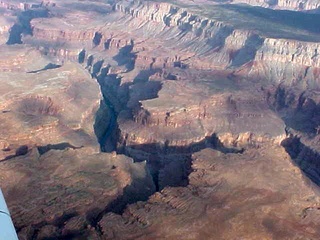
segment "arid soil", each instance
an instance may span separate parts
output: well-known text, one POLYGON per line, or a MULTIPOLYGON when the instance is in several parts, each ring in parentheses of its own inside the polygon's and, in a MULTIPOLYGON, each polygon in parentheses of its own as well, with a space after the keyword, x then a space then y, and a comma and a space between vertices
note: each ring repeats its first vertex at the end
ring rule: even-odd
POLYGON ((0 186, 3 191, 20 239, 251 239, 319 239, 320 209, 319 187, 320 181, 320 91, 320 26, 319 1, 175 1, 43 1, 25 2, 1 0, 0 8, 0 186))

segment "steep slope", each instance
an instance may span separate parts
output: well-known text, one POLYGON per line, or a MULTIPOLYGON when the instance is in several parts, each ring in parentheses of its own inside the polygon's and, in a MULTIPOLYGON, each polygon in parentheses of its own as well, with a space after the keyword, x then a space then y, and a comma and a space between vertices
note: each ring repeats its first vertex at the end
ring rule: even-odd
MULTIPOLYGON (((6 52, 1 58, 2 83, 0 147, 3 161, 0 166, 7 174, 5 181, 5 193, 15 197, 8 200, 21 237, 26 239, 61 238, 78 239, 80 235, 95 239, 186 239, 186 234, 191 239, 234 239, 238 237, 253 239, 315 239, 319 238, 318 225, 319 188, 304 177, 303 173, 319 184, 318 164, 320 112, 318 92, 320 59, 319 15, 302 12, 282 11, 244 5, 205 2, 111 1, 107 3, 99 1, 58 1, 49 4, 45 3, 23 10, 18 3, 4 11, 18 16, 7 38, 19 40, 0 47, 6 52), (39 198, 25 193, 27 186, 38 189, 39 198), (18 210, 21 202, 38 207, 25 211, 18 210), (53 214, 57 207, 67 211, 57 215, 53 214), (155 190, 159 191, 146 202, 134 202, 147 199, 155 190), (121 153, 133 158, 134 163, 121 153), (14 26, 21 26, 16 33, 14 26), (52 198, 52 204, 46 200, 52 198)), ((297 9, 295 1, 279 3, 255 3, 264 7, 297 9)), ((314 9, 318 3, 310 1, 297 8, 314 9)))

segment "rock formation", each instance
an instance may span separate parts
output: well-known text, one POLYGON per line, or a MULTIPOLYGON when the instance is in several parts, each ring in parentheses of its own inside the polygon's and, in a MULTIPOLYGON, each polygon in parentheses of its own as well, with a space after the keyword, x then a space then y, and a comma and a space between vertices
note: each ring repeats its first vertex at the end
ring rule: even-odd
POLYGON ((125 211, 121 217, 111 213, 104 216, 100 222, 102 231, 106 239, 235 239, 239 238, 250 239, 301 239, 305 238, 316 239, 319 235, 319 208, 319 197, 315 191, 316 187, 301 174, 300 170, 291 162, 290 158, 282 148, 266 144, 264 148, 248 150, 242 154, 224 154, 211 149, 205 149, 193 155, 192 172, 189 177, 189 187, 167 188, 149 198, 148 202, 130 205, 125 211))
POLYGON ((2 0, 0 7, 0 53, 0 169, 4 173, 0 181, 20 239, 262 239, 319 239, 319 158, 320 108, 319 89, 320 71, 319 2, 315 0, 299 1, 201 1, 64 1, 24 3, 2 0))
POLYGON ((1 170, 2 174, 1 185, 6 191, 7 200, 10 205, 11 215, 15 222, 15 226, 19 232, 19 236, 23 239, 41 239, 62 236, 66 238, 75 238, 98 235, 96 229, 100 214, 122 208, 128 203, 138 200, 144 200, 154 192, 154 186, 150 176, 146 171, 144 163, 134 163, 128 157, 97 152, 90 148, 86 147, 79 149, 51 150, 40 155, 41 148, 36 148, 24 155, 1 163, 1 170))
POLYGON ((35 49, 18 46, 6 47, 8 46, 1 46, 1 52, 6 53, 1 55, 0 66, 1 64, 1 75, 0 80, 1 84, 0 121, 1 126, 0 139, 6 143, 7 147, 0 154, 0 160, 13 156, 17 148, 23 145, 31 147, 36 146, 44 146, 50 144, 57 144, 65 142, 76 147, 97 145, 92 123, 94 120, 94 115, 99 107, 101 95, 97 84, 91 79, 89 74, 74 63, 68 63, 62 66, 57 65, 50 63, 50 60, 44 57, 35 49), (81 92, 85 90, 85 94, 81 92))

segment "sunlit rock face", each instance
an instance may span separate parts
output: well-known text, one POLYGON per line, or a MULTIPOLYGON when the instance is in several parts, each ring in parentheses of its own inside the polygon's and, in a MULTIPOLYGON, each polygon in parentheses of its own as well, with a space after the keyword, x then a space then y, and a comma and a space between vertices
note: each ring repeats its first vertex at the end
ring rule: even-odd
POLYGON ((318 1, 276 1, 194 1, 157 2, 147 1, 57 1, 53 2, 39 1, 31 2, 4 1, 0 3, 0 90, 0 170, 4 173, 0 182, 20 238, 25 239, 281 239, 319 239, 319 169, 319 140, 320 110, 319 85, 320 49, 318 1))
POLYGON ((2 15, 0 18, 0 45, 5 44, 9 36, 9 31, 13 24, 14 24, 14 20, 15 20, 14 16, 13 16, 9 14, 5 14, 5 11, 3 10, 1 11, 2 15))
POLYGON ((93 129, 92 123, 96 112, 99 107, 101 96, 98 85, 92 80, 89 74, 74 63, 67 63, 62 66, 51 63, 49 59, 40 55, 38 51, 32 48, 27 48, 20 46, 1 46, 2 55, 0 60, 1 70, 0 82, 2 86, 1 90, 0 115, 1 128, 0 137, 7 144, 6 151, 1 151, 1 159, 12 156, 18 147, 25 145, 30 147, 37 146, 42 146, 50 144, 57 144, 65 142, 76 147, 85 146, 97 146, 96 139, 93 129))
POLYGON ((213 1, 201 0, 195 0, 193 1, 183 0, 182 3, 187 5, 202 4, 206 4, 207 6, 211 5, 215 5, 223 3, 224 4, 247 4, 253 6, 257 6, 265 8, 276 9, 286 10, 297 11, 304 11, 317 12, 318 8, 319 8, 320 4, 318 0, 308 0, 304 1, 292 0, 287 1, 285 0, 231 0, 220 1, 218 0, 213 1))

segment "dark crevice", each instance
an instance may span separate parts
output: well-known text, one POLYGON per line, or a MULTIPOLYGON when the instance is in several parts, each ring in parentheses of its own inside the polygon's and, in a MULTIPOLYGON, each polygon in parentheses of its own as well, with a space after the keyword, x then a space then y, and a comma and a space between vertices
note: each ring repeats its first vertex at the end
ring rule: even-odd
MULTIPOLYGON (((65 211, 67 212, 63 212, 61 216, 56 217, 51 221, 42 221, 36 224, 33 224, 30 228, 28 232, 29 237, 28 239, 34 240, 39 239, 43 240, 56 239, 62 240, 67 239, 74 239, 71 237, 77 234, 75 233, 71 233, 63 234, 62 231, 61 231, 68 221, 74 217, 79 216, 79 215, 80 214, 75 211, 65 211), (41 237, 39 236, 41 229, 46 226, 53 226, 58 228, 56 229, 60 229, 54 233, 54 236, 41 237)), ((80 229, 76 231, 82 234, 85 232, 85 229, 80 229)), ((16 229, 18 234, 25 226, 22 226, 20 229, 16 229)))
POLYGON ((53 220, 52 225, 57 226, 55 227, 62 228, 64 226, 67 221, 74 217, 80 215, 75 211, 71 211, 69 212, 65 212, 62 216, 58 217, 53 220))
POLYGON ((150 80, 148 79, 153 75, 157 73, 161 73, 161 69, 157 68, 153 69, 154 68, 152 68, 145 70, 141 70, 137 76, 135 77, 133 82, 136 83, 146 82, 150 80))
MULTIPOLYGON (((18 147, 15 152, 15 154, 11 155, 10 155, 6 157, 2 160, 0 162, 3 162, 14 158, 17 157, 25 155, 29 152, 29 147, 27 145, 23 145, 19 147, 18 147)), ((5 149, 2 151, 8 151, 11 149, 5 149)))
POLYGON ((92 67, 91 74, 91 75, 93 78, 97 78, 97 74, 99 74, 103 65, 104 61, 105 60, 100 60, 96 62, 95 62, 92 67))
POLYGON ((57 150, 74 149, 79 149, 83 147, 76 147, 70 144, 71 143, 64 142, 63 143, 55 144, 50 144, 43 146, 38 146, 37 148, 40 155, 42 155, 51 150, 57 150))
MULTIPOLYGON (((86 219, 99 235, 103 235, 99 226, 99 222, 106 213, 111 212, 118 214, 122 214, 127 205, 141 201, 146 201, 155 191, 159 191, 168 186, 188 186, 188 177, 192 170, 191 166, 192 154, 203 149, 208 147, 217 149, 225 153, 242 153, 244 149, 239 149, 225 148, 216 135, 206 137, 203 141, 191 144, 187 146, 169 146, 168 140, 165 144, 155 143, 135 145, 126 145, 126 139, 121 139, 121 132, 118 125, 118 117, 121 112, 121 117, 144 124, 148 124, 148 112, 142 108, 140 101, 157 97, 162 85, 161 81, 151 81, 150 77, 155 74, 161 74, 161 70, 152 68, 145 70, 141 70, 132 82, 121 83, 121 77, 115 74, 109 72, 110 66, 103 67, 104 62, 101 60, 95 61, 93 56, 89 56, 86 64, 91 76, 96 79, 99 84, 103 97, 96 115, 94 126, 94 130, 100 145, 101 152, 110 152, 115 151, 119 154, 123 154, 134 159, 134 162, 139 162, 146 161, 146 165, 149 172, 152 177, 153 182, 149 180, 153 186, 146 188, 145 181, 136 180, 129 186, 124 189, 123 194, 115 199, 104 208, 94 208, 87 212, 86 219), (138 91, 143 94, 134 94, 138 91), (145 157, 141 157, 141 151, 145 157)), ((132 52, 134 44, 132 40, 130 45, 121 48, 119 52, 114 58, 118 63, 119 66, 126 66, 126 71, 130 71, 134 69, 136 55, 132 52)), ((176 67, 184 68, 188 66, 183 65, 180 61, 176 67)), ((169 78, 175 80, 176 76, 169 76, 169 78)))
POLYGON ((99 84, 103 97, 103 101, 101 101, 100 107, 96 115, 94 126, 95 133, 98 139, 100 146, 101 152, 113 152, 116 148, 116 143, 115 134, 118 128, 117 121, 118 112, 121 105, 116 96, 117 90, 120 85, 121 79, 117 75, 113 74, 108 74, 109 67, 103 68, 100 67, 100 72, 99 76, 97 71, 94 76, 99 84))
POLYGON ((164 76, 165 79, 168 80, 174 80, 174 81, 178 79, 179 78, 175 75, 171 73, 166 73, 164 76))
POLYGON ((102 34, 98 32, 95 32, 95 33, 93 40, 93 44, 95 48, 96 46, 100 45, 102 37, 102 34))
POLYGON ((18 44, 22 44, 22 39, 23 27, 19 24, 14 24, 11 28, 9 34, 10 32, 9 38, 7 42, 8 45, 18 44))
POLYGON ((275 89, 270 90, 266 92, 266 98, 270 108, 271 109, 280 115, 282 119, 285 123, 288 129, 292 129, 299 132, 304 135, 311 137, 315 136, 319 130, 320 122, 320 104, 315 102, 313 98, 312 93, 305 91, 301 91, 296 92, 283 84, 279 84, 275 89))
POLYGON ((120 49, 117 55, 112 58, 117 62, 119 66, 125 66, 126 68, 126 72, 128 72, 132 71, 135 67, 135 62, 137 55, 133 51, 134 43, 132 39, 130 44, 125 46, 120 49))
POLYGON ((186 69, 188 68, 188 65, 184 63, 181 62, 181 61, 177 61, 173 63, 173 66, 177 68, 186 69))
MULTIPOLYGON (((168 146, 168 143, 164 144, 155 143, 134 145, 126 145, 125 141, 119 144, 117 150, 117 154, 124 154, 134 159, 135 162, 147 161, 147 165, 158 191, 168 186, 175 187, 182 186, 186 186, 189 184, 188 179, 191 169, 192 154, 207 148, 212 148, 220 151, 224 153, 243 153, 245 149, 231 148, 225 148, 221 142, 215 134, 207 137, 203 140, 199 142, 190 144, 186 146, 168 146)), ((124 141, 119 139, 118 141, 124 141)))
POLYGON ((123 194, 119 196, 108 204, 105 208, 94 208, 89 210, 86 215, 86 220, 91 226, 95 228, 99 235, 102 235, 101 229, 99 223, 104 215, 111 212, 117 214, 122 214, 128 204, 132 204, 141 201, 145 201, 155 192, 155 188, 153 184, 148 182, 146 179, 134 179, 134 181, 123 189, 123 194), (142 188, 145 191, 141 191, 142 188))
POLYGON ((86 52, 84 48, 83 51, 82 49, 78 55, 78 62, 81 64, 83 64, 85 60, 86 54, 86 52))
MULTIPOLYGON (((202 142, 193 143, 187 146, 168 146, 168 142, 164 146, 158 143, 134 145, 127 146, 126 139, 121 139, 121 135, 117 121, 119 112, 127 118, 145 125, 148 124, 148 112, 142 109, 140 101, 157 97, 162 86, 162 82, 147 80, 154 74, 160 71, 159 69, 142 70, 133 81, 134 82, 121 85, 121 80, 116 74, 108 74, 109 67, 103 68, 101 62, 92 63, 93 66, 98 65, 95 71, 92 70, 92 76, 96 78, 100 86, 104 98, 96 115, 96 120, 94 126, 95 132, 103 152, 110 152, 115 151, 119 154, 123 154, 133 158, 135 162, 147 161, 147 165, 158 191, 167 186, 184 186, 188 185, 188 179, 191 169, 191 158, 192 154, 205 148, 209 147, 214 148, 226 153, 242 153, 244 149, 235 149, 225 148, 215 134, 205 138, 202 142), (137 97, 130 93, 135 91, 137 89, 145 94, 139 94, 137 97), (143 158, 139 153, 143 152, 143 158), (174 168, 175 172, 170 171, 174 168)), ((123 202, 121 199, 116 201, 123 202)))
POLYGON ((9 38, 6 44, 9 45, 18 44, 22 44, 22 35, 32 35, 32 28, 30 23, 32 19, 37 18, 44 18, 49 16, 49 13, 47 9, 37 9, 35 10, 29 10, 18 13, 18 19, 17 23, 14 24, 10 30, 9 35, 10 33, 9 38))
POLYGON ((285 148, 286 151, 290 156, 292 160, 305 174, 308 178, 312 180, 315 184, 320 185, 320 153, 316 150, 304 144, 298 136, 295 136, 291 134, 286 139, 282 141, 281 145, 285 148))
POLYGON ((55 63, 50 63, 48 64, 43 68, 39 70, 32 71, 26 72, 29 73, 37 73, 48 70, 52 69, 56 69, 61 67, 63 65, 53 64, 55 63))
POLYGON ((90 72, 93 62, 94 62, 94 58, 93 55, 89 55, 91 56, 88 56, 87 61, 86 70, 87 68, 90 72))
POLYGON ((104 44, 104 49, 106 50, 110 49, 111 39, 107 39, 105 43, 104 44))

